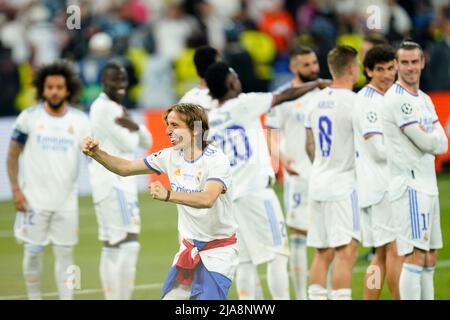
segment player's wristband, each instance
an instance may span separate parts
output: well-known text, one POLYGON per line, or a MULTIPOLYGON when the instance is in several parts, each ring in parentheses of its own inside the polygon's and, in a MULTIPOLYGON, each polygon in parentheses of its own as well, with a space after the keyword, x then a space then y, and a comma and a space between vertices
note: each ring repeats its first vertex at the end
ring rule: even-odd
POLYGON ((171 191, 169 188, 167 191, 167 195, 164 201, 166 202, 169 201, 171 193, 171 191))

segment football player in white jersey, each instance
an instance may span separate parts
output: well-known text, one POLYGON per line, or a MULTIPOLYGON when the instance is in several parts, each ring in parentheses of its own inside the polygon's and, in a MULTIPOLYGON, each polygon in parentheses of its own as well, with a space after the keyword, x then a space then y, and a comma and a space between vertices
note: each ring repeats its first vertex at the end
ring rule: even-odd
POLYGON ((272 187, 274 180, 274 172, 271 164, 271 160, 261 123, 260 116, 266 112, 272 107, 286 101, 293 100, 313 89, 328 82, 317 81, 308 83, 296 88, 290 88, 278 94, 268 93, 241 93, 241 86, 238 76, 226 63, 218 62, 209 67, 206 73, 205 78, 212 97, 219 101, 219 106, 208 113, 210 128, 209 136, 227 155, 231 164, 234 184, 233 195, 234 210, 238 225, 239 264, 237 272, 237 288, 240 299, 255 299, 255 284, 256 266, 263 263, 267 263, 268 286, 274 299, 289 299, 289 282, 287 270, 288 245, 285 224, 280 204, 272 187))
MULTIPOLYGON (((100 276, 106 299, 130 300, 133 291, 136 267, 140 246, 137 235, 140 231, 140 217, 137 190, 137 182, 135 177, 122 177, 107 170, 97 162, 92 161, 89 166, 93 197, 99 230, 99 240, 104 243, 101 254, 100 263, 100 276)), ((129 159, 135 159, 134 151, 139 147, 149 149, 153 140, 145 125, 139 125, 133 121, 122 103, 128 84, 128 79, 125 67, 115 62, 108 62, 102 72, 102 79, 103 91, 90 107, 90 118, 93 138, 102 144, 103 149, 111 155, 129 159)))
POLYGON ((329 267, 334 255, 335 261, 333 272, 331 299, 351 299, 351 287, 352 271, 357 255, 357 247, 360 239, 359 211, 356 190, 356 178, 354 160, 355 150, 353 140, 352 115, 356 94, 351 91, 358 78, 359 67, 356 49, 348 46, 337 46, 328 53, 327 62, 333 78, 332 85, 318 93, 315 98, 312 107, 306 117, 305 124, 307 128, 307 152, 313 163, 310 179, 309 194, 310 225, 308 230, 307 245, 316 248, 315 256, 310 269, 310 285, 308 289, 309 299, 327 299, 326 278, 329 267))
MULTIPOLYGON (((307 300, 307 277, 308 268, 306 239, 309 219, 307 207, 308 192, 308 182, 312 163, 306 153, 306 133, 304 125, 305 111, 319 89, 311 91, 294 101, 286 102, 270 110, 265 119, 265 123, 268 128, 268 135, 270 136, 269 147, 272 157, 282 164, 284 183, 284 198, 286 214, 286 223, 288 227, 290 250, 290 267, 296 294, 297 300, 307 300)), ((309 47, 300 46, 291 51, 290 64, 290 69, 294 76, 290 82, 280 87, 277 91, 290 87, 296 87, 306 82, 318 79, 319 71, 319 65, 315 52, 309 47)))
POLYGON ((404 41, 397 51, 398 81, 386 92, 383 113, 383 126, 388 164, 390 173, 389 186, 389 195, 393 211, 396 215, 398 231, 397 242, 398 254, 405 257, 401 272, 399 286, 400 298, 409 300, 422 299, 434 299, 434 272, 437 256, 437 250, 442 248, 442 240, 438 192, 435 168, 435 155, 445 153, 448 149, 448 139, 437 117, 434 106, 429 96, 419 89, 420 74, 425 64, 425 59, 421 46, 411 41, 404 41))
POLYGON ((179 103, 188 103, 197 104, 203 107, 207 110, 217 107, 218 102, 212 98, 209 94, 209 90, 204 79, 205 73, 208 67, 212 64, 220 60, 220 55, 216 48, 206 45, 198 47, 195 51, 194 58, 194 63, 197 73, 200 78, 200 82, 198 86, 193 88, 187 92, 185 94, 180 100, 179 103))
POLYGON ((37 91, 37 98, 43 102, 20 113, 16 121, 8 153, 7 167, 17 214, 14 229, 16 239, 24 244, 23 271, 29 299, 42 299, 40 288, 44 249, 47 244, 52 243, 55 260, 55 275, 60 299, 72 299, 74 286, 70 281, 73 276, 69 269, 74 266, 73 247, 78 242, 78 170, 81 154, 79 149, 84 137, 90 134, 88 116, 70 106, 69 102, 75 99, 81 86, 71 65, 67 62, 63 61, 44 66, 38 70, 34 81, 37 91), (19 155, 23 156, 19 167, 19 155))
POLYGON ((83 152, 93 158, 109 170, 121 176, 127 176, 141 174, 168 174, 171 186, 168 190, 159 182, 151 183, 150 194, 154 199, 176 203, 179 215, 178 230, 183 238, 179 251, 176 255, 163 288, 163 299, 226 299, 238 262, 238 254, 235 234, 237 227, 233 214, 231 194, 232 190, 230 164, 227 158, 220 149, 208 144, 204 138, 209 128, 206 112, 201 106, 190 104, 175 104, 165 111, 164 117, 167 127, 166 132, 170 139, 172 146, 139 160, 128 160, 111 155, 100 149, 98 142, 89 137, 84 141, 83 152))
POLYGON ((385 276, 393 299, 399 299, 398 283, 402 260, 397 254, 396 244, 396 234, 393 214, 387 193, 389 177, 386 159, 386 154, 383 137, 382 112, 385 92, 391 87, 395 78, 396 69, 395 62, 395 52, 390 46, 376 46, 368 51, 363 62, 365 75, 369 83, 358 92, 353 117, 353 121, 356 155, 355 164, 357 176, 358 195, 361 212, 362 243, 366 247, 375 247, 375 253, 367 270, 364 287, 364 299, 379 299, 385 276), (378 275, 382 278, 378 282, 381 286, 373 285, 373 278, 378 275))

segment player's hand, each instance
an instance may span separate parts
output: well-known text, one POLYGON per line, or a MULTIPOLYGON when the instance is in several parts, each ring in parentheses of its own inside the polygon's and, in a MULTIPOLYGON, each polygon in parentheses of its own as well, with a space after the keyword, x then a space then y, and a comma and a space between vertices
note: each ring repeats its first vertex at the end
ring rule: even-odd
POLYGON ((127 129, 132 132, 140 130, 139 129, 139 125, 132 120, 127 114, 124 114, 124 115, 115 119, 115 123, 122 127, 126 128, 127 129))
POLYGON ((317 85, 319 89, 323 89, 331 85, 332 81, 333 80, 326 79, 322 79, 320 78, 315 81, 317 81, 317 85))
POLYGON ((24 195, 20 189, 21 188, 17 188, 13 190, 13 199, 14 205, 17 211, 21 211, 24 212, 28 211, 28 206, 27 201, 24 195))
POLYGON ((291 166, 294 162, 295 164, 295 160, 289 159, 288 159, 284 161, 283 160, 282 164, 285 169, 286 169, 287 173, 291 175, 297 176, 300 174, 292 167, 291 166))
POLYGON ((86 137, 83 142, 81 148, 83 153, 88 156, 90 157, 94 157, 98 151, 99 149, 99 142, 95 140, 91 137, 86 137))
POLYGON ((156 182, 151 183, 150 187, 149 185, 150 193, 151 197, 154 199, 161 200, 165 200, 167 196, 168 192, 164 186, 162 185, 160 181, 156 181, 156 182))

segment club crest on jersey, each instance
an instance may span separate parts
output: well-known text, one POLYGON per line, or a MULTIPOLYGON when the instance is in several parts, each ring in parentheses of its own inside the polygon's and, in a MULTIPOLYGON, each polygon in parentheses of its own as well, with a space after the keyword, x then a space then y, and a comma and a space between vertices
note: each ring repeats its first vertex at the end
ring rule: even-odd
POLYGON ((201 183, 203 175, 203 172, 201 171, 199 171, 195 177, 195 182, 198 187, 201 183))
POLYGON ((401 107, 402 112, 407 115, 410 115, 412 112, 412 106, 408 103, 404 103, 401 107))
POLYGON ((376 122, 378 118, 377 119, 377 114, 374 112, 369 112, 367 115, 367 119, 370 123, 374 123, 376 122))
POLYGON ((46 126, 42 123, 40 123, 37 127, 38 130, 43 130, 45 127, 46 126))

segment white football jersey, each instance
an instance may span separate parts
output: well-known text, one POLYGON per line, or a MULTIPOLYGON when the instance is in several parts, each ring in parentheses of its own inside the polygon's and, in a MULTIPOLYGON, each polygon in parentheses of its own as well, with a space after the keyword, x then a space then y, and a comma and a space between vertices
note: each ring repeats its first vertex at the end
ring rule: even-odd
POLYGON ((384 100, 384 94, 369 85, 367 85, 358 92, 353 115, 353 127, 354 131, 356 155, 355 164, 357 176, 358 195, 360 206, 364 208, 377 203, 382 199, 388 187, 388 181, 389 177, 387 163, 379 163, 373 158, 368 150, 370 147, 365 139, 368 135, 375 134, 383 135, 382 118, 382 111, 384 100))
POLYGON ((433 131, 434 124, 438 121, 434 105, 429 96, 420 90, 417 95, 412 93, 407 90, 397 82, 386 92, 383 113, 383 124, 386 147, 386 151, 390 176, 389 183, 389 194, 392 201, 399 198, 406 190, 409 187, 430 195, 438 195, 435 167, 435 156, 431 154, 425 153, 418 149, 410 139, 403 133, 402 129, 408 125, 416 123, 420 124, 429 132, 433 131))
POLYGON ((195 87, 185 93, 185 95, 180 99, 179 103, 188 103, 197 104, 201 106, 205 109, 208 110, 214 108, 218 106, 218 102, 217 100, 212 98, 209 94, 209 89, 207 88, 195 87))
MULTIPOLYGON (((144 125, 140 125, 139 131, 133 132, 115 123, 115 119, 122 116, 124 112, 123 107, 119 104, 111 100, 103 91, 96 100, 92 104, 90 110, 90 118, 93 138, 99 142, 102 149, 108 153, 114 156, 130 160, 135 159, 135 151, 138 147, 147 148, 151 148, 152 139, 148 130, 144 125)), ((136 177, 132 176, 128 177, 122 177, 108 170, 96 161, 91 161, 89 167, 90 176, 93 193, 93 198, 96 203, 106 198, 114 188, 118 188, 131 196, 137 197, 137 184, 136 177)))
POLYGON ((315 156, 310 177, 309 192, 311 199, 318 201, 331 201, 345 199, 356 189, 356 177, 354 160, 355 154, 352 121, 352 117, 356 96, 351 90, 338 88, 329 87, 320 91, 316 96, 309 112, 306 116, 305 127, 312 129, 315 142, 315 156))
POLYGON ((316 89, 293 101, 286 102, 270 109, 265 118, 265 123, 267 127, 280 130, 280 151, 289 159, 295 160, 295 162, 292 166, 299 170, 299 178, 309 179, 312 164, 306 153, 306 131, 304 126, 305 120, 305 115, 309 106, 320 89, 316 89))
POLYGON ((210 130, 209 137, 217 147, 221 148, 228 157, 230 162, 234 185, 233 192, 233 199, 245 196, 248 192, 267 187, 270 179, 275 177, 268 148, 267 143, 261 123, 260 116, 269 110, 272 104, 273 97, 273 93, 249 93, 247 94, 241 94, 237 97, 229 100, 217 108, 210 110, 208 114, 210 130))
POLYGON ((48 113, 42 103, 21 112, 15 123, 12 139, 25 144, 22 156, 19 174, 21 188, 27 200, 32 208, 51 211, 62 210, 73 210, 77 208, 78 184, 77 186, 79 163, 81 156, 81 144, 84 138, 90 135, 89 122, 87 115, 76 109, 69 107, 63 116, 53 116, 48 113), (71 198, 66 208, 61 207, 71 198))
POLYGON ((193 161, 188 161, 184 159, 183 151, 171 148, 167 148, 149 155, 144 160, 148 167, 158 173, 164 173, 168 175, 172 190, 176 192, 203 192, 207 180, 215 180, 221 182, 226 189, 226 192, 221 194, 217 199, 212 208, 204 209, 199 209, 183 205, 177 205, 179 215, 178 224, 178 230, 181 236, 186 239, 202 241, 208 242, 217 239, 221 239, 229 237, 236 232, 237 227, 232 209, 231 188, 231 173, 229 161, 222 151, 209 144, 201 156, 193 161))

